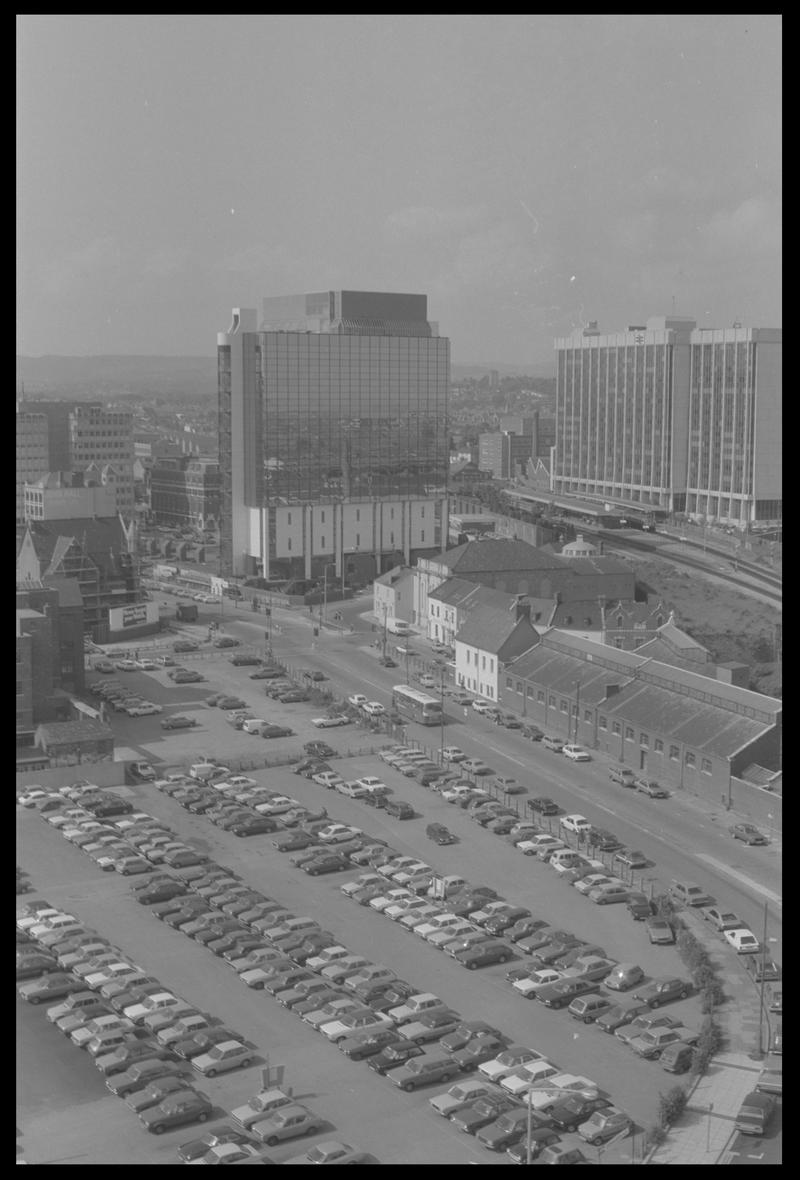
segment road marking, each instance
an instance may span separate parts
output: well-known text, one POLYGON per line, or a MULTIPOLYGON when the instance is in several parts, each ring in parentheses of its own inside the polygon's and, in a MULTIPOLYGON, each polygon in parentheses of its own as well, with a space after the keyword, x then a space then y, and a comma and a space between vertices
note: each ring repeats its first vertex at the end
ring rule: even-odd
POLYGON ((710 864, 722 873, 748 886, 756 892, 766 897, 776 905, 782 907, 782 897, 774 892, 768 889, 744 874, 732 870, 729 866, 707 854, 699 853, 697 858, 710 864))
MULTIPOLYGON (((746 1157, 747 1158, 759 1160, 764 1158, 764 1152, 757 1154, 748 1153, 746 1157)), ((736 1153, 739 1154, 741 1153, 736 1153)))

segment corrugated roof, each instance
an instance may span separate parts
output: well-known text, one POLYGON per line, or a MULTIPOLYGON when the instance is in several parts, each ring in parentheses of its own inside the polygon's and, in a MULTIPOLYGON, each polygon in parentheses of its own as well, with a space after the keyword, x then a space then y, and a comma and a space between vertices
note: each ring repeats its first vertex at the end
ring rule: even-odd
POLYGON ((627 723, 660 733, 698 752, 721 758, 730 758, 738 751, 771 728, 769 724, 649 684, 635 681, 608 702, 608 711, 627 723))
POLYGON ((606 699, 609 685, 625 685, 628 679, 601 667, 594 667, 586 662, 550 649, 542 642, 533 650, 506 665, 505 671, 520 678, 533 680, 546 691, 562 692, 566 695, 575 696, 576 684, 580 684, 581 700, 588 704, 598 704, 606 699))
POLYGON ((705 660, 691 659, 687 656, 676 653, 673 648, 656 637, 637 647, 636 652, 642 656, 673 666, 690 670, 694 670, 715 679, 715 665, 705 660))
POLYGON ((456 577, 449 577, 433 590, 428 593, 428 598, 452 605, 457 605, 474 593, 477 587, 475 583, 456 577))
POLYGON ((38 727, 37 741, 44 746, 61 744, 74 741, 113 738, 114 732, 106 723, 88 718, 80 721, 54 722, 43 724, 38 727))

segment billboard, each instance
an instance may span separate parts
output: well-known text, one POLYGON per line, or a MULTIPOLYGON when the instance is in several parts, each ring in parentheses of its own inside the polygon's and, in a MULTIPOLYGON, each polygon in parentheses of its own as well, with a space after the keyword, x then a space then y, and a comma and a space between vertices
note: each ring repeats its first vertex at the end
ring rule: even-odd
POLYGON ((157 625, 159 617, 158 603, 153 602, 138 604, 109 609, 109 629, 114 632, 121 631, 130 628, 139 627, 149 624, 157 625))

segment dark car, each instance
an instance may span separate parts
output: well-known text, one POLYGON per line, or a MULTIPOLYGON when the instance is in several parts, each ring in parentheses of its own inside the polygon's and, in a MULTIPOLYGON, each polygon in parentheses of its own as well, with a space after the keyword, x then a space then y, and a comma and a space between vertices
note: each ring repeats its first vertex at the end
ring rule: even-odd
POLYGON ((343 856, 335 852, 323 854, 302 865, 303 870, 309 875, 315 876, 331 872, 343 871, 351 867, 349 861, 343 856))
POLYGON ((337 756, 337 751, 326 742, 316 740, 304 744, 304 750, 307 755, 318 759, 323 759, 337 756))
POLYGON ((626 906, 634 920, 643 920, 651 916, 653 912, 653 908, 652 903, 645 894, 638 892, 634 892, 629 894, 626 906))
POLYGON ((513 951, 505 943, 493 941, 487 941, 457 952, 453 957, 457 961, 470 970, 496 963, 504 963, 513 957, 513 951))
POLYGON ((492 934, 501 934, 514 925, 517 921, 531 918, 530 911, 524 907, 511 907, 510 909, 491 917, 483 924, 486 931, 492 934))
POLYGON ((173 643, 173 651, 178 652, 189 652, 198 650, 199 646, 197 643, 189 640, 178 640, 173 643))
POLYGON ((756 845, 764 845, 768 843, 767 837, 751 824, 745 823, 740 823, 729 828, 729 832, 736 839, 741 840, 747 844, 756 845))
POLYGON ((568 1005, 571 1001, 579 996, 600 991, 600 982, 579 978, 559 980, 555 983, 547 985, 539 990, 536 994, 536 998, 546 1006, 552 1008, 562 1008, 568 1005))
POLYGON ((188 1089, 171 1095, 156 1106, 146 1109, 139 1114, 139 1119, 148 1131, 159 1134, 170 1128, 197 1121, 204 1123, 215 1109, 209 1099, 203 1094, 188 1089))
POLYGON ((338 1048, 347 1056, 354 1060, 363 1060, 381 1052, 391 1045, 401 1043, 396 1030, 392 1029, 381 1029, 344 1038, 338 1041, 338 1048))
POLYGON ((459 1026, 441 1040, 440 1045, 446 1052, 455 1053, 482 1037, 493 1038, 502 1038, 502 1034, 493 1026, 481 1020, 463 1021, 459 1026))
POLYGON ((450 1120, 454 1126, 463 1132, 474 1135, 480 1129, 494 1122, 502 1115, 519 1108, 518 1103, 507 1094, 487 1094, 453 1115, 450 1120))
POLYGON ((95 1061, 96 1066, 103 1076, 107 1078, 112 1078, 127 1071, 132 1065, 144 1061, 152 1061, 173 1062, 175 1058, 172 1051, 150 1040, 134 1040, 127 1044, 119 1046, 108 1054, 99 1056, 95 1061))
POLYGON ((670 945, 675 942, 675 931, 671 924, 664 918, 654 916, 646 919, 646 927, 649 939, 652 944, 657 945, 661 944, 670 945))
POLYGON ((246 709, 247 705, 245 701, 235 696, 229 695, 224 695, 216 698, 215 702, 217 707, 227 711, 231 711, 239 709, 246 709))
POLYGON ((523 939, 533 937, 541 931, 549 928, 549 924, 544 920, 535 918, 531 916, 527 916, 521 918, 516 921, 507 929, 504 932, 505 937, 516 944, 523 939))
POLYGON ((224 1123, 201 1137, 189 1141, 181 1145, 178 1149, 178 1157, 182 1162, 186 1163, 198 1160, 207 1155, 211 1148, 231 1144, 242 1147, 253 1146, 255 1142, 242 1131, 224 1123))
POLYGON ((388 1046, 380 1052, 367 1058, 366 1063, 373 1070, 381 1075, 389 1074, 398 1067, 404 1066, 409 1060, 421 1057, 424 1053, 424 1047, 407 1041, 399 1041, 388 1046))
POLYGON ((308 691, 299 689, 292 689, 279 695, 277 699, 282 703, 296 703, 308 701, 310 699, 308 691))
MULTIPOLYGON (((476 1137, 482 1146, 494 1151, 503 1151, 527 1138, 528 1114, 526 1107, 518 1107, 508 1111, 492 1122, 477 1131, 476 1137)), ((545 1133, 548 1137, 547 1143, 556 1141, 558 1137, 554 1132, 541 1127, 541 1120, 535 1112, 531 1117, 532 1131, 532 1147, 538 1143, 538 1137, 545 1133)))
POLYGON ((255 816, 238 821, 229 828, 237 837, 246 837, 259 834, 274 833, 277 829, 277 824, 275 820, 269 817, 255 816))
POLYGON ((187 892, 187 886, 177 881, 172 882, 164 881, 152 888, 142 889, 135 894, 137 901, 144 906, 172 899, 187 892))
POLYGON ((197 719, 179 715, 175 715, 161 720, 160 724, 162 729, 167 730, 188 728, 198 725, 197 719))
MULTIPOLYGON (((531 1131, 530 1142, 530 1159, 535 1160, 543 1153, 546 1148, 560 1144, 560 1138, 556 1131, 547 1127, 539 1127, 531 1131)), ((526 1164, 528 1156, 528 1138, 526 1134, 507 1149, 507 1154, 515 1163, 526 1164)), ((572 1163, 586 1162, 579 1150, 575 1148, 575 1153, 565 1158, 563 1162, 572 1163)))
POLYGON ((268 739, 273 739, 291 736, 294 736, 295 732, 291 727, 274 724, 267 724, 261 728, 261 737, 268 739))
POLYGON ((580 1095, 576 1095, 560 1102, 548 1112, 548 1121, 555 1130, 562 1132, 574 1132, 578 1126, 587 1121, 595 1111, 605 1109, 611 1105, 609 1100, 600 1096, 588 1098, 580 1095))
POLYGON ((202 1054, 207 1053, 209 1049, 218 1044, 231 1040, 237 1040, 241 1042, 243 1039, 239 1034, 224 1026, 218 1026, 195 1034, 192 1036, 173 1043, 170 1048, 175 1055, 183 1060, 190 1061, 202 1054))
POLYGON ((657 1008, 663 1003, 678 999, 685 999, 691 994, 692 984, 675 976, 663 979, 656 979, 645 985, 633 993, 632 999, 648 1004, 650 1008, 657 1008))
POLYGON ((439 823, 432 823, 426 826, 426 836, 438 845, 442 846, 451 844, 456 842, 457 838, 450 832, 448 828, 439 823))
POLYGON ((192 670, 177 671, 172 680, 177 684, 190 683, 194 683, 204 681, 205 677, 199 672, 192 670))
POLYGON ((452 1054, 453 1059, 463 1072, 470 1072, 484 1062, 491 1060, 507 1047, 507 1038, 484 1034, 473 1039, 465 1046, 452 1054))
POLYGON ((537 798, 529 799, 526 804, 531 811, 544 815, 557 815, 560 809, 552 800, 546 797, 539 797, 537 798))
POLYGON ((649 1005, 641 1003, 625 1004, 619 1004, 615 1005, 596 1020, 596 1026, 606 1033, 612 1034, 619 1028, 630 1023, 638 1017, 649 1012, 649 1005))
POLYGON ((257 665, 261 663, 261 658, 255 655, 242 653, 233 656, 229 662, 234 666, 240 666, 257 665))
POLYGON ((596 848, 602 851, 614 851, 622 847, 621 841, 614 834, 607 830, 591 826, 585 836, 585 841, 587 846, 596 848))
POLYGON ((214 647, 219 648, 230 648, 239 646, 240 644, 239 640, 229 637, 224 636, 214 640, 214 647))

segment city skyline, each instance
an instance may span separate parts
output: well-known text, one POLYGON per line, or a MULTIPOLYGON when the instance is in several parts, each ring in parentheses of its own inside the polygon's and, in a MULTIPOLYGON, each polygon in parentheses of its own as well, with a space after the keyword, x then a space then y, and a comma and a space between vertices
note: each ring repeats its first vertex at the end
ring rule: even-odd
POLYGON ((553 341, 595 318, 604 332, 657 315, 693 315, 701 327, 780 327, 781 214, 780 17, 420 17, 25 16, 18 19, 18 352, 27 355, 209 355, 209 342, 233 304, 258 305, 263 297, 313 288, 428 292, 430 314, 451 342, 455 364, 555 365, 553 341))

